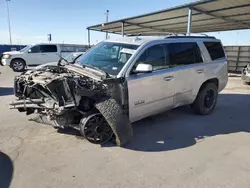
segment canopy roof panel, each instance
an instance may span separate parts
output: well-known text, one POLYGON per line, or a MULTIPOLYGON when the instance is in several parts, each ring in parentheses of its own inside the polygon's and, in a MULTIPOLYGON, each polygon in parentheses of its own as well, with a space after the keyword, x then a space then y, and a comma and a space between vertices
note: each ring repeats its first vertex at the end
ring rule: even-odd
POLYGON ((244 29, 250 29, 250 0, 203 0, 187 4, 146 14, 110 22, 92 26, 88 27, 87 29, 91 30, 107 32, 111 33, 122 34, 122 23, 124 26, 124 34, 138 34, 140 33, 157 31, 164 32, 187 33, 188 15, 189 9, 192 9, 192 33, 212 32, 219 31, 233 30, 244 29))

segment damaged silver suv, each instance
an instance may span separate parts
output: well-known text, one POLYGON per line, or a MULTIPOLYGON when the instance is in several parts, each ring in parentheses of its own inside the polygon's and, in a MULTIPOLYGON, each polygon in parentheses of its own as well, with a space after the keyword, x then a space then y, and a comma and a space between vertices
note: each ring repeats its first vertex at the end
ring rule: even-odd
POLYGON ((49 65, 36 70, 29 70, 16 77, 14 83, 15 95, 18 99, 10 104, 10 108, 18 110, 27 114, 37 113, 47 117, 54 127, 63 128, 72 127, 79 130, 84 137, 89 141, 96 144, 102 144, 114 137, 117 145, 124 145, 130 140, 133 134, 131 123, 150 116, 184 105, 191 105, 195 112, 202 115, 210 114, 216 106, 218 92, 224 89, 228 81, 227 68, 227 62, 221 42, 213 37, 187 36, 146 36, 126 37, 115 40, 107 40, 98 44, 81 57, 77 63, 54 66, 49 65))

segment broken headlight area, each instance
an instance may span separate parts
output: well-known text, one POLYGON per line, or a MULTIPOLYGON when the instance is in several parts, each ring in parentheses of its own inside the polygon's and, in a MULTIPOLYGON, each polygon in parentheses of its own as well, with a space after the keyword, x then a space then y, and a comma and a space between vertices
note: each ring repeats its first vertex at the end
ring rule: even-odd
POLYGON ((123 80, 115 78, 104 78, 92 72, 87 72, 81 68, 73 67, 69 68, 57 66, 50 66, 36 70, 30 70, 23 73, 15 78, 14 84, 15 95, 18 99, 9 105, 11 109, 17 109, 21 112, 26 112, 27 115, 35 113, 45 116, 54 127, 62 128, 71 127, 79 130, 83 136, 92 143, 101 144, 106 142, 115 136, 117 145, 124 145, 129 141, 133 133, 132 128, 130 124, 126 107, 127 102, 125 97, 124 90, 123 80))

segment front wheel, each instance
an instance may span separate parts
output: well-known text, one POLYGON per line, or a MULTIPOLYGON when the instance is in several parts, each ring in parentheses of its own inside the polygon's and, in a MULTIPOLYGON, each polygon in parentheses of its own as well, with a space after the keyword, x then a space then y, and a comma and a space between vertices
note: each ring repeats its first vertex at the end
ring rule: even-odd
POLYGON ((80 125, 80 133, 90 142, 94 144, 103 144, 109 141, 113 136, 113 132, 111 128, 105 119, 100 113, 96 113, 82 119, 80 125))
POLYGON ((207 83, 199 92, 193 104, 192 105, 196 113, 200 114, 201 115, 207 115, 212 113, 216 105, 217 101, 218 94, 218 90, 217 86, 213 83, 207 83))
POLYGON ((24 60, 20 59, 14 59, 11 63, 11 67, 13 70, 13 71, 17 72, 21 72, 25 70, 25 65, 26 65, 24 60))

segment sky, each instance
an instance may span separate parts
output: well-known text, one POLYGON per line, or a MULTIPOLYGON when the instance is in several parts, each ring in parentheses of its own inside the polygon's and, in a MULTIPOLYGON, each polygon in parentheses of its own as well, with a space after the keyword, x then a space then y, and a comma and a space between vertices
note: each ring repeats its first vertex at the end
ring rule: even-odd
MULTIPOLYGON (((194 1, 192 0, 127 0, 123 1, 113 0, 11 0, 9 4, 12 38, 13 44, 31 44, 43 42, 47 42, 47 34, 52 34, 52 42, 67 43, 87 44, 87 27, 93 25, 104 23, 106 19, 104 11, 109 10, 109 21, 138 15, 160 10, 187 3, 194 1)), ((224 45, 250 45, 250 30, 239 30, 237 31, 233 31, 210 33, 208 34, 221 39, 224 45)), ((9 44, 9 36, 7 16, 6 0, 0 0, 0 44, 9 44)), ((105 39, 105 33, 91 31, 91 43, 95 44, 105 39)), ((117 38, 117 35, 112 35, 111 38, 117 38)))

